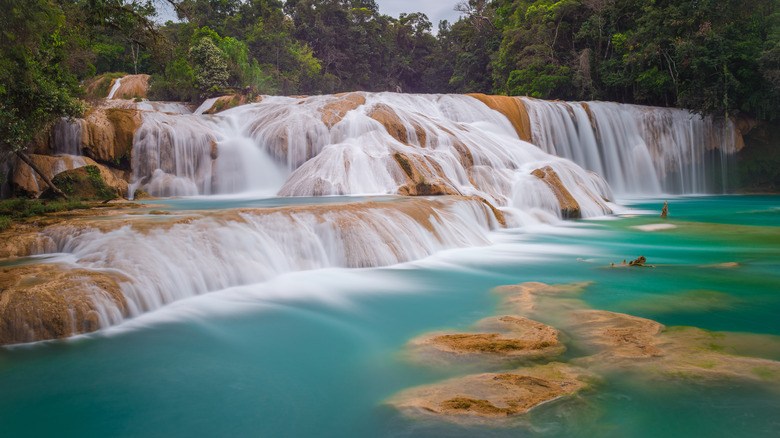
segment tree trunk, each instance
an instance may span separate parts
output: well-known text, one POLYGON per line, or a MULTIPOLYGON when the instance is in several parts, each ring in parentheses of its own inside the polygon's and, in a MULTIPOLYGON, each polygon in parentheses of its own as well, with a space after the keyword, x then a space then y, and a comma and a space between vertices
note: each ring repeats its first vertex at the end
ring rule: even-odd
POLYGON ((17 151, 16 155, 24 162, 37 174, 42 178, 53 191, 62 197, 66 199, 68 198, 67 195, 54 185, 50 178, 47 177, 32 161, 25 153, 21 151, 17 151))

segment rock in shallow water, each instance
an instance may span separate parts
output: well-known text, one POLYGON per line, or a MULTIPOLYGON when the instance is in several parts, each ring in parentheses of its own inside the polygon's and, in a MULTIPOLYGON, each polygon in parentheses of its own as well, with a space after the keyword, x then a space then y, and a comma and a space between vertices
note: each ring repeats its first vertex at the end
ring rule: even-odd
POLYGON ((118 284, 130 280, 118 274, 97 272, 84 269, 72 269, 62 264, 38 264, 0 268, 0 345, 67 337, 72 335, 94 331, 106 325, 120 321, 126 315, 126 302, 118 284))
POLYGON ((456 378, 430 385, 421 386, 404 390, 390 399, 388 403, 408 415, 415 417, 423 417, 432 415, 443 416, 455 422, 473 422, 485 418, 503 418, 524 413, 532 408, 561 397, 574 394, 588 387, 585 381, 593 377, 586 370, 560 363, 553 363, 542 366, 517 369, 501 373, 485 373, 456 378))
POLYGON ((445 365, 452 362, 473 361, 483 364, 514 362, 526 359, 535 359, 558 356, 566 349, 560 341, 558 329, 520 316, 504 315, 504 316, 485 318, 474 325, 475 331, 452 333, 454 332, 435 332, 426 334, 410 341, 408 347, 410 356, 413 361, 429 365, 445 365))

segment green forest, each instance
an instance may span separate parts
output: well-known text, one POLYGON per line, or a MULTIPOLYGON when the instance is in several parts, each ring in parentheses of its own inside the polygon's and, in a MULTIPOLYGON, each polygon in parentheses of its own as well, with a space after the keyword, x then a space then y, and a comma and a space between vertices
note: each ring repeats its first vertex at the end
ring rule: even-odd
POLYGON ((452 4, 461 15, 457 22, 432 24, 424 13, 411 12, 392 17, 381 14, 375 0, 0 0, 0 138, 5 150, 17 150, 55 119, 85 111, 83 82, 103 73, 150 73, 150 99, 195 101, 229 91, 282 95, 334 93, 353 90, 423 93, 480 93, 529 96, 546 99, 601 100, 685 108, 719 117, 744 116, 770 121, 780 116, 780 0, 537 0, 470 0, 452 4), (162 23, 157 10, 173 7, 179 20, 162 23))

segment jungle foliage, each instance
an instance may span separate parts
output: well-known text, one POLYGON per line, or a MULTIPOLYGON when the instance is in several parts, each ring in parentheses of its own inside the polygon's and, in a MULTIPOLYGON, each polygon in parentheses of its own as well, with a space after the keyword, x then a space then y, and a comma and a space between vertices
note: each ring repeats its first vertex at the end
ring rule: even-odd
POLYGON ((0 0, 0 113, 0 151, 18 151, 60 116, 75 116, 84 110, 80 82, 106 72, 151 73, 151 98, 194 101, 229 90, 260 94, 318 94, 357 90, 432 93, 480 92, 554 99, 598 99, 666 106, 679 106, 718 116, 744 115, 764 120, 776 120, 780 110, 780 0, 463 0, 453 6, 462 14, 455 23, 440 22, 436 29, 425 14, 413 12, 394 17, 381 14, 375 0, 37 0, 0 0), (157 11, 172 7, 179 20, 161 23, 157 11))

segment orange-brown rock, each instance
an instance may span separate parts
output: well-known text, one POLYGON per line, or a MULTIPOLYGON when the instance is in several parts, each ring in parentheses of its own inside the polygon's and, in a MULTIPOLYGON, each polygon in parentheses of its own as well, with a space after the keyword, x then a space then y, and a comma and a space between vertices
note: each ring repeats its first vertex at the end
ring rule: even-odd
POLYGON ((666 327, 656 321, 621 313, 590 309, 585 302, 574 298, 587 283, 574 283, 567 285, 548 285, 541 283, 524 283, 520 285, 502 286, 494 290, 504 296, 502 310, 513 311, 544 319, 565 332, 572 343, 591 354, 574 359, 570 363, 597 373, 630 372, 642 378, 656 380, 673 380, 686 379, 704 382, 714 380, 735 380, 758 381, 780 387, 780 362, 764 357, 776 358, 780 352, 780 340, 778 336, 707 331, 692 327, 666 327))
POLYGON ((102 273, 81 269, 70 269, 66 266, 57 264, 37 264, 0 268, 0 344, 10 344, 66 337, 74 334, 90 332, 96 330, 110 318, 115 323, 126 314, 126 302, 118 283, 130 281, 121 275, 102 273))
POLYGON ((443 172, 427 172, 428 178, 418 167, 425 168, 427 164, 416 158, 412 158, 400 152, 395 152, 393 156, 394 159, 404 173, 407 182, 399 188, 398 193, 403 196, 427 196, 450 195, 455 195, 459 194, 458 192, 443 181, 433 176, 443 172))
MULTIPOLYGON (((37 197, 48 187, 44 180, 25 163, 20 160, 18 160, 11 174, 10 183, 14 192, 22 196, 37 197)), ((60 156, 54 156, 31 154, 29 156, 32 162, 50 179, 60 172, 96 163, 91 159, 84 157, 60 156)))
POLYGON ((492 290, 502 297, 501 310, 535 318, 544 317, 548 318, 563 315, 563 319, 568 318, 568 312, 586 307, 585 303, 577 298, 592 282, 576 282, 568 284, 556 284, 550 285, 538 282, 526 282, 521 284, 500 286, 492 290))
MULTIPOLYGON (((121 78, 119 87, 114 94, 112 99, 125 99, 146 98, 149 86, 148 84, 149 75, 145 74, 138 74, 136 75, 128 75, 121 78)), ((112 89, 115 83, 116 79, 113 80, 109 88, 109 92, 112 89)))
MULTIPOLYGON (((247 94, 231 94, 218 97, 210 108, 203 112, 203 114, 214 114, 239 106, 252 102, 247 94)), ((253 102, 258 102, 263 99, 260 97, 253 102)))
POLYGON ((334 99, 318 110, 322 115, 322 122, 329 128, 340 122, 346 114, 364 104, 366 100, 362 94, 356 93, 346 93, 334 95, 334 99))
POLYGON ((658 345, 660 342, 657 336, 665 327, 656 321, 625 314, 596 310, 580 310, 572 312, 568 330, 579 340, 591 348, 601 351, 608 351, 610 357, 643 358, 663 355, 658 345))
POLYGON ((546 166, 542 168, 534 170, 532 174, 546 183, 556 196, 560 207, 561 214, 564 219, 572 219, 581 217, 581 212, 579 204, 576 200, 566 188, 561 181, 557 173, 549 166, 546 166))
POLYGON ((574 394, 589 386, 582 381, 590 375, 582 369, 558 363, 552 363, 547 365, 518 369, 501 373, 484 373, 465 376, 429 385, 425 385, 404 390, 388 400, 388 404, 413 417, 437 416, 454 422, 473 422, 483 418, 503 418, 522 414, 534 407, 561 397, 574 394))
POLYGON ((142 123, 140 112, 136 110, 117 108, 98 108, 88 113, 82 123, 82 149, 85 155, 99 162, 117 164, 124 166, 128 169, 131 162, 133 140, 135 133, 142 123))
MULTIPOLYGON (((409 146, 409 138, 407 129, 396 112, 388 106, 383 104, 377 104, 369 111, 368 116, 382 124, 390 135, 398 141, 409 146)), ((423 127, 416 123, 412 124, 419 146, 425 147, 427 139, 427 135, 423 127)))
POLYGON ((408 345, 409 357, 413 361, 431 365, 447 364, 456 361, 472 360, 482 363, 504 363, 508 361, 516 362, 517 360, 556 356, 566 350, 559 338, 559 332, 555 328, 527 318, 511 315, 486 318, 476 323, 473 331, 459 333, 435 332, 423 335, 410 341, 408 345))
POLYGON ((11 229, 0 234, 0 259, 16 257, 22 257, 49 252, 55 251, 55 245, 53 241, 50 237, 40 234, 37 230, 11 229))
POLYGON ((528 114, 522 101, 514 97, 504 96, 487 95, 479 93, 473 93, 468 95, 477 99, 492 109, 497 111, 504 115, 512 124, 520 139, 528 142, 532 142, 530 120, 528 114))
POLYGON ((487 200, 481 197, 475 196, 471 198, 478 200, 487 206, 490 210, 497 221, 502 227, 506 228, 506 220, 504 216, 502 211, 497 208, 491 203, 487 200))

